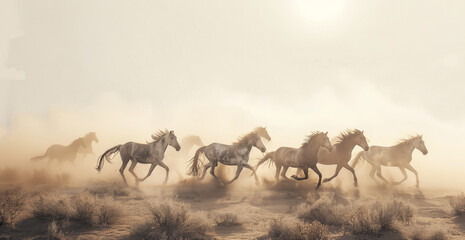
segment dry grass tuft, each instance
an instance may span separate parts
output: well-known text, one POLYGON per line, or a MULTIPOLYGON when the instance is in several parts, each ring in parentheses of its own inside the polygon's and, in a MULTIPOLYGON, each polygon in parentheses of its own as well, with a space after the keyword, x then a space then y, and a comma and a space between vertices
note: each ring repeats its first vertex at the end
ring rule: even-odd
POLYGON ((215 219, 216 224, 219 226, 227 227, 236 226, 242 225, 242 223, 239 219, 236 214, 230 213, 224 213, 226 214, 221 214, 216 216, 215 219))
POLYGON ((328 225, 341 226, 347 221, 349 208, 331 201, 318 201, 311 205, 303 204, 298 207, 297 211, 299 212, 298 217, 302 220, 306 222, 312 222, 316 220, 324 224, 328 225))
POLYGON ((41 195, 33 204, 33 215, 37 218, 51 220, 65 220, 67 221, 72 220, 96 227, 111 225, 117 222, 122 217, 122 207, 110 198, 105 198, 101 199, 88 193, 83 193, 73 199, 72 197, 55 194, 41 195))
POLYGON ((28 198, 27 194, 22 191, 22 190, 18 188, 16 189, 0 192, 0 226, 7 224, 13 226, 16 219, 25 209, 26 202, 28 198))
POLYGON ((149 206, 152 216, 152 221, 148 223, 138 226, 134 229, 128 239, 208 239, 212 238, 208 233, 210 226, 206 217, 201 214, 191 212, 188 204, 181 202, 174 198, 167 198, 156 201, 149 206))
POLYGON ((114 183, 112 184, 99 185, 91 187, 87 190, 87 191, 92 194, 100 196, 111 196, 116 197, 125 196, 129 196, 130 192, 127 187, 122 184, 118 183, 114 183))
POLYGON ((285 222, 281 219, 276 219, 272 221, 272 222, 268 231, 268 237, 272 239, 300 240, 317 240, 324 239, 328 238, 328 228, 324 225, 317 221, 315 221, 311 224, 307 224, 299 221, 289 221, 285 222))
POLYGON ((349 218, 346 230, 354 234, 359 234, 378 235, 382 231, 395 230, 394 225, 394 221, 410 222, 413 217, 413 210, 411 206, 399 201, 395 200, 386 204, 378 201, 368 206, 362 206, 355 210, 355 211, 349 218))
POLYGON ((58 240, 63 239, 65 238, 61 225, 60 227, 54 219, 49 225, 48 228, 47 235, 47 239, 52 240, 58 240))
POLYGON ((441 229, 436 229, 430 230, 424 228, 426 227, 422 226, 416 226, 416 227, 409 231, 406 235, 409 239, 414 240, 445 240, 449 239, 446 233, 441 229))
POLYGON ((457 215, 461 215, 465 214, 465 194, 462 193, 461 195, 453 196, 450 198, 449 202, 454 211, 455 214, 457 215))

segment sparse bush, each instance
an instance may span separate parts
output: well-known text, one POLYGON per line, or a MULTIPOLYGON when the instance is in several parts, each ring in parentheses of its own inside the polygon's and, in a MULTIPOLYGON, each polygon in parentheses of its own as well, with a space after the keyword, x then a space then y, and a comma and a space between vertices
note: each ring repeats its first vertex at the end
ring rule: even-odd
POLYGON ((236 214, 230 213, 224 213, 226 214, 221 214, 217 216, 216 215, 215 221, 218 226, 229 227, 234 226, 238 226, 242 224, 238 218, 236 214))
POLYGON ((194 213, 190 212, 188 204, 179 201, 176 199, 171 198, 160 200, 150 205, 150 210, 152 214, 152 221, 148 223, 138 226, 133 230, 129 238, 132 239, 207 239, 211 238, 207 232, 210 228, 207 220, 204 215, 194 215, 194 213))
POLYGON ((407 234, 411 240, 447 240, 448 238, 445 232, 441 230, 436 230, 428 231, 423 227, 418 227, 410 231, 410 234, 407 234))
POLYGON ((57 220, 68 220, 75 215, 75 209, 71 202, 70 198, 68 197, 56 194, 41 194, 37 200, 33 202, 32 206, 33 208, 32 213, 35 217, 40 219, 57 220))
POLYGON ((121 207, 115 201, 110 198, 99 199, 95 196, 88 193, 84 193, 74 198, 66 196, 62 196, 55 194, 41 195, 38 200, 34 202, 32 212, 35 217, 43 219, 54 220, 74 220, 93 226, 107 226, 116 223, 122 215, 121 207))
POLYGON ((9 190, 0 192, 0 226, 4 224, 8 224, 13 225, 16 218, 24 211, 26 202, 28 198, 26 194, 22 190, 18 188, 18 189, 9 190))
POLYGON ((310 224, 306 224, 302 222, 298 221, 289 221, 283 222, 282 219, 276 219, 272 221, 272 222, 268 231, 268 236, 272 239, 300 240, 315 240, 326 239, 328 236, 328 230, 326 226, 317 221, 310 224))
POLYGON ((460 215, 465 214, 465 194, 462 193, 461 195, 453 196, 450 199, 450 204, 454 211, 456 215, 460 215))
POLYGON ((299 214, 298 215, 299 219, 303 220, 306 222, 312 222, 316 220, 323 224, 330 225, 340 226, 347 221, 347 216, 349 208, 339 204, 336 204, 330 201, 318 201, 309 207, 307 204, 302 204, 298 209, 299 214))
POLYGON ((47 239, 52 240, 57 240, 64 239, 64 235, 62 231, 61 226, 60 227, 54 219, 48 226, 47 239))
POLYGON ((128 196, 130 193, 127 187, 126 187, 121 184, 113 183, 114 184, 104 185, 100 185, 94 186, 88 189, 88 191, 92 194, 100 196, 111 196, 115 197, 124 196, 128 196))
POLYGON ((413 217, 413 211, 412 207, 402 202, 396 200, 390 203, 383 203, 378 201, 368 206, 360 206, 350 217, 346 229, 355 234, 361 234, 378 235, 381 231, 394 230, 394 221, 410 222, 413 217))

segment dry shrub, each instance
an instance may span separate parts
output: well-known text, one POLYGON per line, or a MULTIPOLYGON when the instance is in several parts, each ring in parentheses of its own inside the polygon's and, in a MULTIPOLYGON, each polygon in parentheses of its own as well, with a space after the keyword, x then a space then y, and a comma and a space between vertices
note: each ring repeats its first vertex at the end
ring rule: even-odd
POLYGON ((17 188, 17 189, 2 191, 4 192, 0 192, 0 226, 4 224, 8 224, 13 226, 15 220, 25 209, 26 202, 28 198, 27 194, 22 191, 21 189, 17 188))
POLYGON ((465 195, 463 192, 461 195, 453 196, 451 197, 449 202, 454 211, 455 214, 457 215, 461 215, 465 213, 465 195))
POLYGON ((407 234, 411 240, 445 240, 449 239, 447 235, 443 230, 437 229, 432 231, 428 231, 423 227, 418 227, 410 231, 410 234, 407 234))
POLYGON ((93 195, 87 193, 83 193, 76 198, 73 202, 76 210, 76 215, 75 213, 74 219, 92 226, 106 226, 111 225, 115 223, 119 220, 122 215, 122 211, 120 205, 116 203, 113 199, 107 197, 102 199, 98 198, 93 195))
POLYGON ((120 205, 116 203, 113 199, 109 198, 100 199, 95 196, 88 193, 84 193, 74 198, 55 194, 41 195, 33 204, 33 214, 36 218, 52 220, 72 220, 84 223, 94 227, 99 226, 107 226, 116 223, 122 215, 122 209, 120 205))
POLYGON ((227 227, 243 225, 239 219, 236 214, 230 213, 224 213, 226 214, 221 214, 216 216, 215 219, 216 224, 219 226, 227 227))
POLYGON ((88 188, 87 190, 92 194, 100 196, 111 196, 115 197, 124 196, 128 196, 130 193, 127 187, 122 184, 114 183, 113 184, 105 185, 99 185, 88 188))
POLYGON ((268 237, 272 239, 300 240, 317 240, 324 239, 328 238, 328 230, 327 226, 320 223, 321 222, 315 221, 311 224, 307 224, 300 221, 289 221, 285 222, 281 219, 276 219, 272 221, 272 222, 268 231, 268 237))
POLYGON ((41 194, 32 204, 32 212, 33 216, 40 219, 55 220, 68 220, 75 215, 75 210, 73 205, 69 197, 61 195, 54 193, 50 194, 41 194))
POLYGON ((54 219, 49 225, 48 228, 47 235, 47 239, 52 240, 58 240, 63 239, 65 238, 61 225, 60 227, 54 219))
POLYGON ((395 200, 393 202, 385 203, 377 201, 371 205, 359 207, 349 218, 346 228, 349 231, 354 234, 359 234, 378 235, 382 231, 394 230, 394 221, 410 222, 413 217, 413 210, 411 206, 399 201, 395 200))
POLYGON ((211 237, 208 233, 210 226, 207 219, 204 215, 192 213, 189 209, 189 205, 173 198, 167 198, 156 201, 149 206, 152 216, 151 222, 137 226, 132 232, 128 239, 210 239, 211 237))
POLYGON ((331 201, 318 201, 310 206, 306 204, 302 204, 297 211, 299 212, 298 217, 302 220, 306 222, 312 222, 316 220, 323 224, 330 225, 340 226, 346 222, 349 208, 331 201))

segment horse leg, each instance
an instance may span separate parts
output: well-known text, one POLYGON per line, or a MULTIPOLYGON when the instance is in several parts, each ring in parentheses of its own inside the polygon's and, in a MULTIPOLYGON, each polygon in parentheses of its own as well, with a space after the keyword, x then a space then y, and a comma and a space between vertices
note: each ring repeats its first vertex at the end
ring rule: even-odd
POLYGON ((350 171, 353 174, 354 178, 354 186, 357 187, 358 187, 358 182, 355 172, 355 170, 346 163, 346 164, 343 165, 343 167, 350 171))
POLYGON ((200 178, 200 180, 204 179, 205 175, 206 175, 206 171, 213 165, 211 164, 213 163, 209 162, 204 166, 203 172, 200 178))
POLYGON ((221 180, 215 175, 214 171, 217 165, 219 164, 215 163, 214 163, 210 162, 212 163, 211 166, 212 164, 210 171, 211 175, 221 184, 225 184, 221 181, 223 180, 221 180))
POLYGON ((289 180, 290 182, 290 180, 286 175, 287 169, 288 171, 289 166, 284 166, 281 172, 281 178, 282 176, 285 180, 289 180))
POLYGON ((252 166, 247 163, 244 163, 243 166, 251 170, 252 170, 254 177, 255 177, 256 185, 259 185, 259 180, 257 174, 256 176, 256 172, 252 166))
POLYGON ((378 166, 376 172, 377 170, 377 176, 381 179, 387 184, 389 184, 389 182, 382 176, 381 167, 382 166, 378 166))
POLYGON ((404 167, 399 167, 399 168, 402 173, 404 177, 401 181, 397 182, 395 182, 392 184, 398 185, 405 181, 408 177, 408 176, 404 167))
POLYGON ((316 191, 321 185, 322 175, 318 168, 317 169, 316 163, 315 165, 310 167, 314 172, 318 175, 319 179, 318 183, 315 189, 316 191))
POLYGON ((417 171, 409 164, 405 167, 408 169, 408 170, 415 174, 416 178, 416 187, 419 188, 419 179, 417 171))
POLYGON ((295 175, 292 175, 291 177, 296 180, 300 181, 308 179, 308 168, 302 168, 302 169, 304 173, 304 177, 299 177, 295 175))
POLYGON ((376 180, 376 178, 374 176, 376 172, 376 170, 375 166, 372 165, 372 166, 369 176, 370 174, 370 176, 373 180, 374 181, 378 184, 380 184, 378 180, 376 180))
POLYGON ((149 170, 147 174, 144 178, 140 179, 140 183, 141 182, 148 178, 152 173, 152 172, 157 165, 154 161, 151 165, 149 170))
POLYGON ((160 167, 164 168, 166 172, 165 179, 163 183, 164 184, 166 184, 169 178, 169 167, 162 162, 157 163, 161 166, 160 167))
POLYGON ((322 181, 325 183, 330 181, 336 177, 339 173, 342 168, 342 165, 340 164, 338 164, 334 175, 333 176, 329 178, 326 178, 322 181))
POLYGON ((244 167, 240 164, 241 165, 238 165, 236 172, 236 174, 234 178, 228 182, 226 183, 229 184, 230 184, 236 180, 239 176, 243 168, 244 167))
POLYGON ((128 186, 127 181, 124 175, 124 171, 129 161, 129 159, 122 157, 122 166, 121 166, 119 171, 121 175, 126 186, 128 186))
POLYGON ((276 170, 275 179, 277 184, 279 181, 279 174, 281 170, 282 166, 283 165, 276 165, 276 170))
POLYGON ((137 187, 139 184, 140 178, 135 174, 134 169, 137 163, 138 162, 134 160, 133 159, 129 168, 129 172, 135 177, 136 185, 137 187))

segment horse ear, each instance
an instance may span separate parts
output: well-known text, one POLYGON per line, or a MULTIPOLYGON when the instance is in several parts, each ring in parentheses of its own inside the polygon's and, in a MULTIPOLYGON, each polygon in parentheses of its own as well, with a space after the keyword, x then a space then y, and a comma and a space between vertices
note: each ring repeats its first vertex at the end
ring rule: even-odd
POLYGON ((364 131, 364 130, 362 130, 361 132, 363 135, 364 131))
POLYGON ((174 131, 172 130, 171 129, 170 134, 174 134, 174 131))
POLYGON ((326 136, 328 134, 328 130, 325 134, 326 136))

